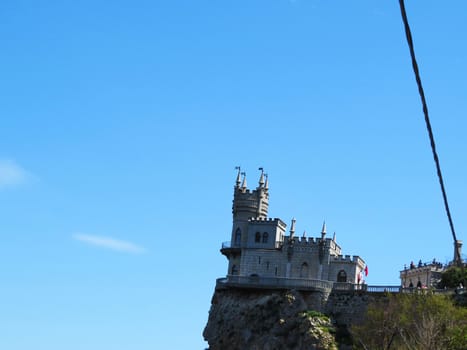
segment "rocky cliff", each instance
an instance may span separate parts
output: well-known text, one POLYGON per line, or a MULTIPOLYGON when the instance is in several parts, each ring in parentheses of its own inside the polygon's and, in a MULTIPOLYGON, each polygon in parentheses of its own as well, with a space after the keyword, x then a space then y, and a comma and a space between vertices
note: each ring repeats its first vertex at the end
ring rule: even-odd
MULTIPOLYGON (((284 291, 228 289, 217 289, 214 294, 207 324, 203 334, 204 338, 209 344, 209 350, 289 350, 338 349, 335 335, 336 331, 331 319, 319 312, 324 307, 318 303, 324 299, 315 293, 310 293, 294 291, 284 291)), ((340 349, 346 348, 341 346, 340 349)))

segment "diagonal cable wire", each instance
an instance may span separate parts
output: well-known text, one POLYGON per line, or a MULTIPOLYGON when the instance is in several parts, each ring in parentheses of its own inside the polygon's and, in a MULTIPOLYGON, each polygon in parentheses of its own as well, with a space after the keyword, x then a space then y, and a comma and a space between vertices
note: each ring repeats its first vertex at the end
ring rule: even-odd
POLYGON ((461 259, 460 254, 460 250, 456 243, 457 241, 455 230, 448 203, 447 196, 441 171, 440 163, 437 152, 432 129, 429 117, 428 109, 417 63, 415 55, 414 46, 405 8, 404 0, 399 0, 400 8, 405 30, 406 37, 410 52, 412 63, 412 65, 416 80, 423 108, 423 112, 425 117, 425 121, 429 136, 433 155, 436 166, 439 181, 442 193, 445 208, 454 242, 456 252, 456 256, 454 258, 456 263, 460 263, 461 259))

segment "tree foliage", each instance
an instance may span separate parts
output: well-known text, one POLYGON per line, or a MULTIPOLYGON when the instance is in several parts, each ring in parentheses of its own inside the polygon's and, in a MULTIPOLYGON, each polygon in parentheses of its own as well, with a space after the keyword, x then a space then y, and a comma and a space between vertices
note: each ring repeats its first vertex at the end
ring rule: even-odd
POLYGON ((458 288, 462 283, 462 286, 466 287, 467 279, 467 267, 462 267, 452 266, 445 271, 442 275, 439 285, 440 288, 458 288))
POLYGON ((365 321, 358 325, 353 326, 351 330, 356 349, 375 350, 388 350, 392 349, 403 350, 429 350, 433 349, 462 350, 467 348, 467 308, 455 306, 453 302, 449 297, 442 295, 435 295, 428 293, 417 293, 411 294, 401 293, 396 295, 387 294, 384 298, 380 298, 369 305, 365 321))

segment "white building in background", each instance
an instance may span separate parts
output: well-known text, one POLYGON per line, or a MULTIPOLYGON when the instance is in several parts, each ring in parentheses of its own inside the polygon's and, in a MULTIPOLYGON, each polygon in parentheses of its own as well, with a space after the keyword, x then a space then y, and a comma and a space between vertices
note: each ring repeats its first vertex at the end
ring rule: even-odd
POLYGON ((444 265, 434 259, 430 262, 423 263, 421 260, 416 264, 412 261, 407 268, 406 264, 400 273, 401 287, 404 288, 416 288, 420 289, 431 288, 438 288, 438 285, 441 280, 443 274, 447 269, 460 263, 467 266, 467 260, 463 260, 461 252, 462 248, 462 240, 457 240, 454 245, 454 255, 453 260, 449 263, 444 265))

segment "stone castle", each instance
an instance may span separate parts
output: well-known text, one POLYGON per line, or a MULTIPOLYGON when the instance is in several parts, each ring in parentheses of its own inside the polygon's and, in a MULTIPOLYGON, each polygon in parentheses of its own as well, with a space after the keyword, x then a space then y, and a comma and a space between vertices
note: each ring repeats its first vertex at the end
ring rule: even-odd
MULTIPOLYGON (((326 237, 326 225, 322 227, 321 234, 314 238, 295 236, 295 222, 293 218, 288 232, 284 222, 277 218, 268 218, 269 193, 268 178, 260 167, 261 172, 258 185, 253 191, 247 188, 246 175, 239 170, 235 184, 232 209, 233 219, 231 240, 222 244, 221 253, 228 258, 227 276, 217 279, 208 319, 203 335, 211 350, 244 349, 338 349, 353 349, 347 336, 351 327, 364 321, 369 303, 388 301, 387 293, 413 292, 409 285, 422 286, 437 278, 436 274, 426 273, 431 267, 420 262, 418 268, 414 265, 401 271, 402 286, 370 286, 363 283, 363 273, 366 269, 365 262, 358 256, 343 255, 334 235, 330 238, 326 237), (309 314, 324 313, 328 323, 323 323, 309 314), (332 340, 339 340, 339 346, 332 340)), ((440 265, 433 261, 434 268, 438 269, 440 265)), ((460 257, 460 246, 457 253, 460 257)))
POLYGON ((247 189, 246 174, 241 172, 239 167, 234 189, 233 204, 232 209, 233 219, 231 240, 222 244, 221 253, 227 257, 228 261, 227 280, 235 281, 241 278, 252 280, 256 279, 260 285, 262 280, 269 284, 287 281, 287 287, 306 286, 306 281, 320 281, 327 282, 328 287, 341 283, 359 285, 363 283, 363 274, 366 264, 359 256, 342 255, 341 248, 336 242, 335 235, 331 238, 326 238, 326 224, 323 224, 320 237, 296 237, 295 232, 295 219, 292 219, 289 233, 286 232, 286 225, 280 218, 268 218, 269 193, 268 178, 262 167, 258 185, 254 190, 247 189))

